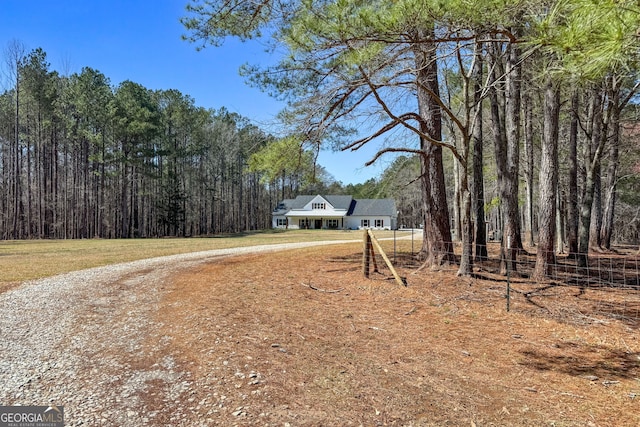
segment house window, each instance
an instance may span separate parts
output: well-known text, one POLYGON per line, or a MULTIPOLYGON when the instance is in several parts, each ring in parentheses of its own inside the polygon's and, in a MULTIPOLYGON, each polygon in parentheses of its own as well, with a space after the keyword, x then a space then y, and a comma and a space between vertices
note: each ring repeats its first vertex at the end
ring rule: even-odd
POLYGON ((312 209, 315 210, 322 210, 326 209, 326 204, 324 203, 312 203, 312 209))
POLYGON ((328 219, 327 221, 326 219, 326 224, 327 228, 332 229, 337 229, 339 224, 338 219, 328 219))
POLYGON ((368 219, 362 219, 361 222, 361 226, 362 228, 366 228, 370 227, 370 220, 368 219))
POLYGON ((299 222, 299 227, 302 229, 309 229, 310 227, 310 220, 308 219, 301 219, 299 222))
POLYGON ((375 227, 378 228, 382 228, 384 224, 384 221, 381 219, 376 219, 375 222, 375 227))
POLYGON ((277 226, 287 226, 287 219, 285 218, 277 218, 277 226))

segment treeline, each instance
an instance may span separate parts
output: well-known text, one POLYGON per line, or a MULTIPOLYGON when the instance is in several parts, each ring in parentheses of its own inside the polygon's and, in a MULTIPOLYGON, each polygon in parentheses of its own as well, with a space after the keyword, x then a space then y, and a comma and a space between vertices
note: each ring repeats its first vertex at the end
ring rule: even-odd
POLYGON ((223 109, 211 110, 195 105, 193 98, 176 90, 150 90, 130 80, 113 87, 107 75, 88 67, 67 77, 51 69, 45 52, 38 48, 29 52, 16 40, 6 50, 8 89, 0 94, 0 239, 63 238, 114 238, 211 235, 271 228, 271 211, 279 200, 303 193, 348 194, 358 198, 396 197, 407 227, 422 223, 418 187, 405 184, 414 179, 420 167, 414 160, 402 157, 378 179, 371 179, 364 183, 343 185, 325 172, 323 167, 315 163, 313 152, 302 149, 297 138, 276 138, 251 123, 249 119, 223 109))
POLYGON ((42 48, 27 53, 19 42, 11 42, 7 50, 9 89, 0 94, 0 239, 45 238, 116 238, 170 236, 194 236, 268 228, 270 224, 271 209, 277 196, 260 181, 259 173, 247 169, 248 158, 272 138, 245 118, 222 109, 215 111, 196 106, 193 99, 175 90, 151 90, 131 81, 125 81, 114 87, 106 76, 93 68, 83 68, 80 73, 64 76, 52 71, 42 48))

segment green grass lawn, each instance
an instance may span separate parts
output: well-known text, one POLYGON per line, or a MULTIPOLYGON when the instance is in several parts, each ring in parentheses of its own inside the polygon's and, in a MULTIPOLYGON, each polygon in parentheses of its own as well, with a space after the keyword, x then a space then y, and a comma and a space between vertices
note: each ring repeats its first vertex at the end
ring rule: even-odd
MULTIPOLYGON (((362 231, 297 230, 278 231, 266 231, 207 238, 118 239, 46 240, 0 241, 0 289, 25 281, 51 276, 56 274, 88 268, 148 258, 183 253, 247 246, 296 242, 335 240, 362 240, 362 231)), ((392 231, 377 231, 376 235, 380 238, 393 236, 392 231)), ((405 236, 409 232, 398 232, 398 236, 405 236)))

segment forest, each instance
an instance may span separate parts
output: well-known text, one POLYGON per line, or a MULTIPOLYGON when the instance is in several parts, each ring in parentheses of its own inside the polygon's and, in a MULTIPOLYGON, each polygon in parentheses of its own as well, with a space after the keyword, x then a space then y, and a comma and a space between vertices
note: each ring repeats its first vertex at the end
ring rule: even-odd
MULTIPOLYGON (((299 157, 296 139, 273 137, 253 124, 250 119, 223 109, 217 111, 196 106, 192 98, 173 89, 154 91, 128 80, 115 86, 100 71, 85 66, 81 72, 65 76, 50 68, 46 52, 39 48, 29 51, 17 40, 7 43, 5 51, 12 88, 0 94, 0 235, 1 239, 70 238, 121 238, 177 236, 204 236, 270 228, 271 212, 279 200, 305 193, 352 194, 357 197, 390 197, 395 189, 383 190, 396 175, 355 185, 342 185, 326 174, 321 165, 314 165, 310 151, 299 157)), ((421 223, 419 208, 408 204, 407 219, 413 226, 421 223)))
POLYGON ((11 88, 0 95, 0 236, 4 239, 56 238, 113 238, 210 235, 220 233, 262 229, 269 226, 271 208, 277 196, 261 183, 259 174, 248 169, 248 159, 272 139, 247 119, 224 109, 213 111, 195 105, 192 98, 175 90, 152 91, 132 81, 125 81, 115 86, 98 70, 86 67, 79 73, 64 76, 52 70, 42 48, 27 52, 20 42, 12 40, 5 51, 13 83, 11 88))
POLYGON ((190 96, 174 90, 150 90, 130 80, 112 86, 109 77, 88 66, 70 76, 51 69, 43 49, 28 50, 18 41, 9 41, 4 52, 6 90, 0 94, 0 238, 114 238, 211 235, 269 228, 271 210, 280 199, 302 193, 350 194, 356 197, 395 197, 401 225, 425 227, 421 256, 434 265, 451 261, 453 241, 463 243, 459 274, 469 274, 474 259, 485 257, 488 239, 501 240, 505 268, 526 245, 537 245, 540 264, 535 273, 542 276, 556 251, 567 251, 585 263, 589 251, 609 251, 614 243, 637 244, 640 240, 640 148, 638 55, 640 51, 640 11, 634 1, 478 1, 472 9, 466 1, 409 1, 245 2, 238 0, 209 0, 188 2, 183 23, 189 40, 213 49, 228 37, 265 39, 286 53, 275 67, 247 66, 240 70, 250 83, 287 100, 289 107, 280 113, 282 131, 275 137, 234 112, 197 107, 190 96), (385 157, 394 159, 380 178, 356 185, 337 182, 314 162, 319 149, 355 150, 376 142, 380 148, 370 163, 385 157))
MULTIPOLYGON (((320 165, 314 165, 310 151, 299 157, 295 139, 274 137, 251 123, 250 119, 224 109, 212 110, 195 105, 193 98, 174 89, 152 91, 130 80, 113 86, 108 77, 91 67, 84 67, 81 72, 65 76, 50 68, 46 52, 39 48, 27 51, 21 42, 14 40, 7 44, 4 54, 10 89, 0 94, 0 239, 73 238, 117 238, 212 235, 264 229, 271 227, 271 211, 280 199, 306 192, 353 194, 357 197, 387 197, 376 181, 344 186, 328 176, 320 165)), ((412 212, 411 223, 420 224, 419 212, 412 212)))

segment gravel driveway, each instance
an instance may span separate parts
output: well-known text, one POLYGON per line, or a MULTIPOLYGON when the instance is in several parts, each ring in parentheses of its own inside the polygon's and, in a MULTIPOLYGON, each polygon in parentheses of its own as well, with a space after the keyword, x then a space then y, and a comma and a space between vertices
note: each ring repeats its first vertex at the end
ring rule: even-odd
POLYGON ((181 370, 170 355, 171 338, 159 336, 152 347, 147 343, 159 326, 154 319, 165 291, 165 280, 173 273, 219 257, 351 242, 339 241, 283 244, 216 250, 149 259, 73 272, 27 283, 0 295, 0 403, 4 405, 62 405, 65 409, 65 425, 99 425, 120 426, 157 425, 160 419, 163 425, 195 425, 184 410, 184 402, 190 402, 189 392, 194 380, 189 372, 181 370), (161 385, 154 393, 158 408, 163 414, 140 412, 137 392, 156 383, 161 385))

